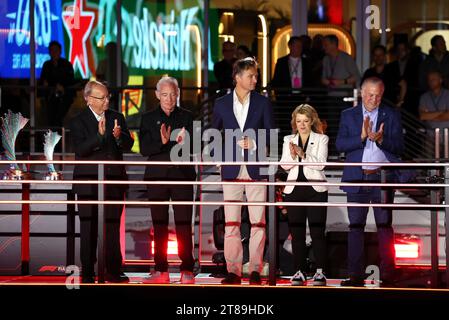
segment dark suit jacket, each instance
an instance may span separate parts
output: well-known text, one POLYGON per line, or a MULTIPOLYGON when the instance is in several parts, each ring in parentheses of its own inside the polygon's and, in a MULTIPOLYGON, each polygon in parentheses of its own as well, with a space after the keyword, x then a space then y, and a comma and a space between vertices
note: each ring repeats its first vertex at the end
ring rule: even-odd
MULTIPOLYGON (((126 122, 122 114, 112 110, 105 111, 106 123, 106 133, 102 138, 98 132, 98 122, 89 107, 88 107, 70 121, 70 127, 72 138, 72 144, 75 150, 75 160, 123 160, 123 153, 130 150, 134 142, 129 133, 126 122), (115 119, 117 119, 122 131, 119 141, 114 138, 112 134, 115 119)), ((74 180, 98 180, 98 165, 75 165, 73 176, 74 180)), ((127 180, 127 176, 125 166, 121 165, 110 165, 105 167, 105 180, 127 180)), ((91 195, 96 197, 98 188, 96 184, 89 185, 79 184, 73 185, 73 191, 79 195, 87 196, 91 195)), ((106 185, 106 195, 109 197, 123 197, 123 192, 127 189, 127 185, 106 185)))
MULTIPOLYGON (((342 112, 340 122, 339 129, 336 141, 336 146, 339 152, 345 152, 346 158, 346 162, 362 162, 363 153, 366 141, 361 142, 361 134, 363 119, 363 109, 361 103, 358 106, 346 109, 342 112)), ((379 105, 377 122, 375 130, 378 131, 381 123, 384 123, 384 131, 382 144, 376 144, 384 153, 389 162, 401 162, 399 157, 402 152, 404 147, 400 113, 396 110, 385 105, 379 105)), ((362 181, 362 167, 344 166, 342 181, 349 182, 362 181)), ((359 187, 341 187, 345 192, 355 193, 359 191, 359 187)))
POLYGON ((214 64, 214 74, 217 80, 220 89, 225 89, 232 88, 234 87, 232 74, 233 70, 233 65, 236 60, 235 58, 231 63, 230 63, 224 59, 219 61, 214 64))
MULTIPOLYGON (((275 71, 271 82, 271 86, 275 88, 292 88, 292 83, 289 66, 289 55, 287 55, 278 59, 275 67, 275 71)), ((302 61, 302 87, 310 87, 313 85, 312 82, 311 72, 312 64, 309 58, 303 56, 301 57, 302 61)))
MULTIPOLYGON (((163 146, 160 135, 162 109, 159 105, 155 110, 146 113, 142 115, 140 129, 140 146, 141 154, 148 157, 148 161, 171 161, 170 154, 172 147, 176 145, 177 141, 170 141, 163 146)), ((195 170, 193 166, 186 166, 147 166, 145 172, 145 180, 171 179, 182 180, 195 180, 196 176, 195 170)), ((190 136, 190 153, 192 153, 192 146, 193 118, 191 112, 180 107, 176 107, 170 116, 174 116, 175 125, 170 128, 172 132, 176 129, 181 129, 183 126, 190 136)))
MULTIPOLYGON (((258 154, 264 154, 269 144, 269 130, 274 128, 273 112, 271 103, 269 99, 253 91, 250 94, 250 103, 248 113, 243 132, 241 131, 233 111, 233 92, 222 97, 216 100, 214 107, 212 127, 219 130, 226 129, 235 130, 236 135, 234 138, 232 135, 223 133, 222 154, 224 161, 242 161, 240 152, 241 148, 237 146, 236 142, 241 139, 246 130, 254 129, 256 136, 251 138, 256 139, 257 150, 251 152, 251 157, 246 149, 244 153, 244 160, 257 161, 259 160, 258 154), (259 129, 265 130, 265 135, 264 139, 260 140, 257 134, 259 129), (225 148, 227 144, 233 149, 225 148), (232 154, 228 153, 232 150, 232 154)), ((225 165, 221 167, 223 180, 232 180, 236 179, 240 170, 240 166, 228 166, 225 165)), ((260 170, 261 166, 247 166, 248 173, 252 179, 264 179, 268 177, 260 174, 260 170)), ((252 137, 248 134, 244 134, 250 137, 252 137)))

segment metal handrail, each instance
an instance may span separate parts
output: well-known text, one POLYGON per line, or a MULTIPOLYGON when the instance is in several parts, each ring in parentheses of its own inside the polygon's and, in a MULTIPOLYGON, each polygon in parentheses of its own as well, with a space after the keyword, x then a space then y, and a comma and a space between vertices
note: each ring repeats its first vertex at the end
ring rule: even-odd
MULTIPOLYGON (((98 251, 99 275, 99 282, 104 282, 105 271, 104 266, 104 206, 116 204, 137 205, 212 205, 216 206, 227 205, 268 206, 269 224, 270 252, 275 252, 274 247, 276 241, 275 206, 306 206, 315 207, 319 206, 338 207, 358 207, 362 206, 381 207, 436 209, 444 207, 446 214, 446 264, 449 265, 449 204, 395 204, 379 203, 371 204, 349 203, 343 203, 291 202, 276 201, 272 195, 274 191, 273 186, 290 184, 295 185, 318 185, 323 183, 315 182, 304 183, 290 182, 279 182, 269 181, 255 182, 269 186, 269 201, 257 202, 196 201, 133 201, 127 200, 119 201, 105 200, 105 185, 111 183, 132 184, 136 181, 104 181, 104 172, 105 164, 158 165, 195 165, 215 165, 219 164, 226 165, 246 165, 253 164, 258 165, 265 164, 270 165, 277 164, 304 165, 361 166, 367 163, 337 163, 333 162, 317 163, 268 161, 256 162, 246 162, 242 161, 229 163, 221 162, 194 161, 190 162, 148 161, 76 161, 19 160, 15 162, 28 164, 45 163, 61 163, 94 164, 98 165, 98 181, 61 181, 55 182, 66 184, 70 183, 75 184, 79 183, 98 184, 98 200, 81 201, 69 200, 29 200, 30 184, 37 183, 56 183, 52 181, 30 180, 2 180, 4 184, 22 184, 22 188, 28 196, 19 200, 1 200, 0 204, 7 204, 20 203, 25 210, 22 214, 22 243, 24 248, 23 252, 29 252, 29 204, 98 204, 98 224, 100 241, 98 251)), ((438 237, 438 221, 436 217, 436 212, 431 217, 432 251, 432 286, 438 286, 438 253, 437 249, 438 237)), ((388 167, 448 167, 449 163, 369 163, 373 165, 388 167)), ((445 195, 449 196, 449 184, 399 184, 371 183, 369 184, 383 187, 406 186, 445 187, 445 195)), ((269 285, 276 285, 275 269, 270 267, 269 285)), ((368 185, 361 183, 329 183, 324 184, 339 186, 343 184, 352 186, 361 185, 368 185)), ((161 181, 139 181, 138 184, 156 184, 161 181)), ((29 255, 22 259, 22 266, 29 264, 29 255)), ((446 168, 445 173, 446 182, 449 180, 449 168, 446 168)), ((239 184, 248 182, 225 182, 219 184, 239 184)), ((270 264, 276 264, 276 257, 270 257, 270 264)), ((433 189, 433 198, 435 202, 439 202, 433 189)), ((446 268, 446 277, 449 281, 449 268, 446 268)), ((11 161, 0 161, 0 164, 7 164, 11 161)), ((191 181, 190 184, 198 184, 198 181, 191 181)), ((171 183, 176 184, 181 182, 176 181, 171 183)), ((272 174, 269 179, 274 179, 272 174)))
POLYGON ((399 162, 346 162, 300 162, 260 161, 234 161, 230 162, 222 161, 154 161, 104 160, 77 160, 72 160, 0 160, 0 165, 5 164, 9 164, 12 162, 19 164, 88 164, 123 165, 181 165, 190 166, 194 165, 215 166, 219 165, 230 166, 240 166, 244 165, 255 166, 284 165, 311 166, 324 166, 329 167, 342 166, 357 167, 369 165, 371 166, 386 167, 445 167, 449 166, 449 163, 429 163, 421 162, 417 163, 399 162))

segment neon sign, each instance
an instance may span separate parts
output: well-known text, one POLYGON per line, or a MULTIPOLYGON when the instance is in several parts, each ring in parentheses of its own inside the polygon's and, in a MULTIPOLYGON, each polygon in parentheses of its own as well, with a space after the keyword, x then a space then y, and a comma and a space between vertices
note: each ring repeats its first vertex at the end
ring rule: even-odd
MULTIPOLYGON (((184 0, 183 8, 178 4, 140 0, 136 1, 123 0, 121 9, 122 27, 121 33, 123 60, 127 65, 131 75, 149 76, 149 70, 153 76, 169 72, 183 72, 183 77, 196 79, 200 82, 201 70, 207 65, 210 71, 213 67, 211 47, 217 50, 218 43, 216 39, 218 20, 216 11, 210 10, 210 28, 209 59, 207 64, 202 61, 202 46, 203 32, 202 9, 197 6, 197 1, 187 1, 193 4, 187 8, 184 0)), ((39 78, 41 68, 44 62, 49 59, 48 46, 51 41, 55 40, 61 43, 63 55, 72 62, 77 76, 83 78, 95 76, 96 65, 105 55, 103 48, 109 42, 117 40, 116 0, 104 0, 93 1, 83 0, 35 0, 36 74, 39 78)), ((28 78, 30 62, 30 0, 2 0, 0 15, 0 77, 9 78, 28 78)))
MULTIPOLYGON (((30 59, 30 5, 29 0, 7 0, 1 5, 5 7, 0 12, 5 12, 5 15, 0 15, 0 28, 2 32, 0 36, 1 44, 3 48, 0 52, 0 76, 7 78, 24 78, 29 77, 30 59), (2 37, 6 32, 6 38, 2 37)), ((60 19, 61 7, 60 1, 46 0, 35 0, 35 31, 36 53, 36 75, 40 76, 40 70, 44 62, 49 59, 48 48, 49 43, 53 40, 59 41, 64 49, 63 32, 60 19)))
POLYGON ((92 51, 91 43, 89 39, 91 34, 96 14, 94 10, 85 11, 85 6, 82 2, 86 0, 74 0, 74 5, 66 6, 65 9, 62 13, 64 25, 70 40, 70 46, 69 61, 73 64, 74 70, 79 70, 83 79, 89 76, 88 68, 91 61, 91 67, 93 67, 91 57, 90 61, 88 56, 92 57, 92 51))
MULTIPOLYGON (((186 71, 194 69, 196 64, 195 58, 192 54, 201 44, 192 30, 191 26, 201 26, 201 22, 198 17, 199 7, 194 7, 183 9, 176 13, 174 9, 165 14, 159 12, 156 16, 153 12, 158 12, 135 3, 134 14, 127 11, 124 4, 121 10, 122 22, 122 46, 124 53, 124 61, 130 68, 148 70, 163 70, 186 71)), ((115 41, 117 33, 115 3, 114 1, 100 0, 99 7, 100 16, 95 39, 97 43, 115 41)))

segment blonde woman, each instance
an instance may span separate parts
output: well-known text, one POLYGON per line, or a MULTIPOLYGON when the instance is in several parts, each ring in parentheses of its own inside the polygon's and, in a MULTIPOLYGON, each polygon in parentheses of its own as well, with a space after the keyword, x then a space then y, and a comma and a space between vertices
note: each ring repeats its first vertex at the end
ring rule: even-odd
MULTIPOLYGON (((289 228, 292 238, 292 245, 296 274, 291 278, 292 285, 303 285, 307 283, 303 272, 307 269, 306 230, 306 220, 308 220, 314 255, 316 262, 317 270, 313 278, 313 285, 326 285, 326 278, 323 272, 326 260, 326 248, 325 231, 327 212, 327 207, 323 206, 306 207, 302 206, 287 206, 289 228)), ((302 104, 293 111, 291 123, 293 134, 284 137, 283 152, 281 162, 327 162, 329 136, 323 135, 323 126, 315 109, 307 104, 302 104)), ((284 190, 284 201, 289 202, 327 202, 328 194, 326 186, 299 186, 287 185, 284 190)), ((307 165, 307 166, 283 164, 283 168, 288 171, 287 181, 310 182, 316 181, 325 182, 324 166, 307 165)))

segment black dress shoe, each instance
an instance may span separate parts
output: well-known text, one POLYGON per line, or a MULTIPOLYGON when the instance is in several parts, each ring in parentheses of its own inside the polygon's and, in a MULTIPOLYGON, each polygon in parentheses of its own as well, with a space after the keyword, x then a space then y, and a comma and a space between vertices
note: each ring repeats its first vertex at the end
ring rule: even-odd
POLYGON ((105 281, 113 283, 122 283, 129 282, 129 278, 124 274, 123 273, 117 274, 111 274, 107 273, 106 275, 105 273, 105 281))
POLYGON ((346 287, 364 287, 365 283, 363 278, 354 277, 350 277, 349 279, 344 280, 341 282, 341 286, 346 287))
POLYGON ((95 283, 95 279, 94 276, 90 275, 81 275, 81 283, 95 283))
POLYGON ((223 284, 228 284, 233 285, 231 284, 236 284, 240 285, 241 283, 241 277, 233 273, 228 273, 228 275, 220 282, 223 284))
POLYGON ((261 285, 262 283, 260 275, 260 273, 253 271, 250 276, 249 280, 249 284, 252 285, 261 285))

